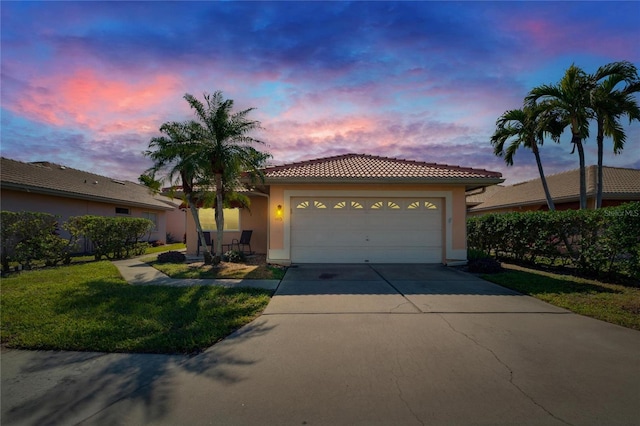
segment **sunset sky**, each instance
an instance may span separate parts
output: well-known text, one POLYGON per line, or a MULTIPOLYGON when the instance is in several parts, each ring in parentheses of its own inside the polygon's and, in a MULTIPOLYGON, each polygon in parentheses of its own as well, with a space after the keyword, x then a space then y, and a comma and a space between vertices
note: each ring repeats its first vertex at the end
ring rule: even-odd
MULTIPOLYGON (((1 2, 1 150, 2 156, 23 161, 50 161, 112 177, 134 180, 152 164, 142 153, 163 122, 189 119, 193 116, 182 96, 187 92, 202 99, 202 93, 220 90, 240 109, 256 107, 250 118, 260 120, 264 129, 254 134, 273 155, 272 164, 277 164, 353 152, 501 171, 509 184, 538 177, 532 153, 519 151, 511 168, 493 155, 489 140, 498 117, 507 109, 520 108, 527 92, 536 85, 556 83, 573 62, 589 73, 606 63, 626 59, 640 67, 640 2, 220 2, 1 2)), ((577 155, 572 155, 568 131, 559 146, 549 140, 540 151, 547 175, 578 167, 577 155)), ((622 155, 613 156, 608 140, 604 165, 640 168, 640 123, 624 120, 628 139, 622 155)), ((595 129, 586 143, 588 164, 596 164, 595 129)))

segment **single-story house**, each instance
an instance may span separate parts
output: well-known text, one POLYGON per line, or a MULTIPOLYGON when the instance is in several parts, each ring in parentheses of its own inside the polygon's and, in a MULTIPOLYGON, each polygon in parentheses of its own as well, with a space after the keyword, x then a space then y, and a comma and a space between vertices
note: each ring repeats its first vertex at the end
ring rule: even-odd
MULTIPOLYGON (((0 194, 2 210, 18 212, 23 211, 42 212, 58 215, 62 223, 72 216, 94 215, 104 216, 145 217, 156 223, 153 231, 146 237, 150 241, 166 241, 168 233, 181 242, 186 228, 185 212, 178 209, 180 202, 164 196, 152 194, 147 187, 140 184, 99 175, 48 162, 38 162, 26 163, 2 157, 0 165, 0 194)), ((63 230, 60 235, 66 235, 63 230)), ((88 246, 81 248, 87 250, 88 246)))
MULTIPOLYGON (((483 195, 478 191, 469 192, 467 197, 468 211, 469 215, 479 215, 489 213, 520 211, 549 210, 540 177, 532 180, 508 186, 487 187, 486 198, 482 199, 483 195)), ((631 201, 640 201, 640 170, 627 168, 603 167, 603 207, 614 206, 631 201)), ((547 182, 556 210, 579 209, 579 168, 545 177, 547 182)), ((597 185, 597 166, 591 165, 586 168, 587 208, 595 208, 597 185)))
MULTIPOLYGON (((237 228, 225 235, 223 243, 228 243, 243 230, 252 230, 255 237, 251 242, 253 251, 266 254, 268 262, 280 264, 303 263, 440 263, 449 264, 466 260, 466 192, 503 182, 499 172, 360 154, 347 154, 265 168, 265 182, 250 187, 251 211, 237 211, 237 228)), ((196 253, 197 241, 194 223, 189 214, 187 229, 187 253, 196 253)))

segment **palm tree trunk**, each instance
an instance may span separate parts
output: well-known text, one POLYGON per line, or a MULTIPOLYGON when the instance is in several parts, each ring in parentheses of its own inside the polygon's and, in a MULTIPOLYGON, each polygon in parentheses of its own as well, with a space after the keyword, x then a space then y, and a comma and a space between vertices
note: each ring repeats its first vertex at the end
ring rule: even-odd
POLYGON ((596 204, 595 208, 597 209, 601 208, 602 203, 603 189, 603 148, 604 142, 603 125, 602 120, 603 119, 599 118, 597 124, 597 147, 598 151, 597 156, 597 185, 596 204))
POLYGON ((209 248, 206 242, 199 218, 197 208, 195 204, 192 199, 190 193, 186 196, 189 208, 193 217, 196 227, 200 244, 203 248, 203 252, 205 260, 205 263, 208 263, 212 256, 209 248))
POLYGON ((585 159, 584 149, 581 138, 578 136, 574 135, 572 141, 577 148, 579 157, 580 170, 580 209, 587 209, 586 184, 585 159))
POLYGON ((215 263, 217 263, 221 260, 222 254, 223 237, 224 227, 223 198, 223 192, 222 173, 216 173, 215 176, 216 198, 216 202, 215 215, 217 231, 216 242, 216 246, 215 263))
POLYGON ((532 145, 532 150, 535 156, 538 169, 543 187, 549 210, 553 211, 555 210, 555 206, 549 190, 545 175, 544 174, 540 156, 538 148, 535 142, 532 145))

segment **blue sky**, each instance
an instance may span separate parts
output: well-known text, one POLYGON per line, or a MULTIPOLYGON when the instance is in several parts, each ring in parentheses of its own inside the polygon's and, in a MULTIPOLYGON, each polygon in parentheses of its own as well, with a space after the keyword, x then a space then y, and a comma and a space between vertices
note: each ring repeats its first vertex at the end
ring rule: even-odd
MULTIPOLYGON (((255 107, 252 117, 261 121, 264 129, 253 135, 264 141, 276 164, 354 152, 501 171, 509 184, 538 176, 531 152, 519 151, 511 168, 493 155, 489 140, 498 117, 506 110, 521 107, 522 99, 533 86, 557 82, 572 62, 590 72, 611 61, 626 60, 640 66, 640 2, 203 2, 2 2, 1 12, 1 127, 1 156, 26 161, 47 160, 106 175, 133 180, 152 164, 142 153, 163 122, 188 119, 193 116, 182 96, 187 92, 199 97, 220 89, 239 109, 255 107)), ((577 167, 567 133, 561 144, 546 143, 540 152, 548 175, 577 167)), ((640 168, 640 123, 627 126, 628 141, 622 156, 606 150, 605 165, 640 168)), ((595 136, 586 141, 588 164, 596 163, 595 136)))

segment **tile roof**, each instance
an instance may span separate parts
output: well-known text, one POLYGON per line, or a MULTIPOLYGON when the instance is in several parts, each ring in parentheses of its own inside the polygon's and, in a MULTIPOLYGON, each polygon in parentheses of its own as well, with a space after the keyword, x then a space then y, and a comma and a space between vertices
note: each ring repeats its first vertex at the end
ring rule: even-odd
MULTIPOLYGON (((546 204, 546 199, 540 178, 505 187, 497 191, 482 203, 470 209, 471 212, 508 207, 541 204, 546 204)), ((617 199, 640 200, 640 170, 636 169, 605 167, 603 169, 603 199, 617 199)), ((579 168, 546 177, 550 192, 554 202, 566 202, 579 200, 579 168)), ((586 168, 587 197, 595 197, 597 186, 597 166, 591 165, 586 168)))
POLYGON ((469 184, 471 188, 484 186, 488 184, 502 182, 501 173, 462 167, 361 154, 346 154, 342 155, 300 162, 267 168, 264 170, 266 183, 283 182, 371 182, 383 182, 450 183, 469 184))
POLYGON ((0 165, 0 184, 3 189, 10 189, 42 193, 73 198, 120 204, 124 206, 134 206, 145 207, 160 210, 171 210, 180 203, 167 197, 151 194, 147 187, 130 181, 123 181, 83 171, 48 162, 42 162, 26 163, 2 157, 0 165))
POLYGON ((466 198, 466 202, 468 206, 472 206, 477 205, 485 201, 494 195, 498 191, 499 191, 505 187, 502 185, 491 185, 493 186, 488 186, 479 191, 471 191, 467 193, 466 198))

